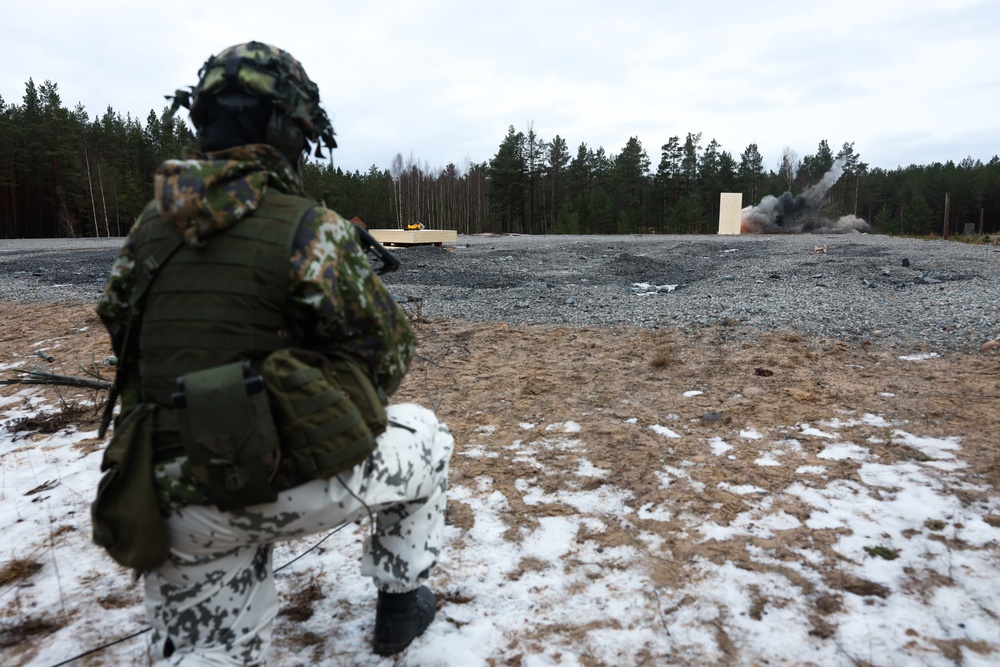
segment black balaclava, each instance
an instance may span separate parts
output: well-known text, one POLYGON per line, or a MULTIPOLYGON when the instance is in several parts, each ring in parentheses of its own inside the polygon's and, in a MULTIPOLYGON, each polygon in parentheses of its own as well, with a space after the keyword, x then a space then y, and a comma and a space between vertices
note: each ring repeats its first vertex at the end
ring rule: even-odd
POLYGON ((222 90, 216 97, 206 112, 204 125, 198 134, 200 148, 202 152, 212 152, 247 144, 264 143, 272 111, 272 102, 268 98, 249 95, 241 90, 222 90))

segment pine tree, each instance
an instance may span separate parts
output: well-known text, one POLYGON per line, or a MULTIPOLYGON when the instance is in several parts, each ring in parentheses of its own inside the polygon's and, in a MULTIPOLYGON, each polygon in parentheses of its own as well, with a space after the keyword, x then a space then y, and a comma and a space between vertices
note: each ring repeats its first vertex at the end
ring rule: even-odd
POLYGON ((495 156, 489 163, 487 170, 490 179, 489 196, 491 209, 500 226, 500 231, 505 233, 523 231, 525 219, 525 197, 528 167, 525 152, 526 136, 511 125, 495 156))
POLYGON ((553 227, 564 211, 565 205, 567 172, 570 161, 570 155, 568 149, 567 142, 557 134, 546 146, 546 160, 545 169, 549 204, 547 214, 547 230, 553 227))
POLYGON ((618 232, 634 233, 646 228, 643 213, 643 208, 647 177, 649 173, 651 162, 637 137, 630 137, 622 151, 613 161, 613 189, 618 220, 618 232))
POLYGON ((681 164, 683 153, 678 136, 671 136, 667 143, 661 146, 661 157, 656 174, 655 179, 658 189, 658 200, 657 231, 662 231, 666 228, 667 210, 676 205, 680 195, 681 164))
POLYGON ((750 143, 741 155, 741 160, 738 171, 738 175, 745 198, 744 204, 755 204, 759 202, 762 195, 761 189, 764 177, 763 158, 756 143, 750 143))

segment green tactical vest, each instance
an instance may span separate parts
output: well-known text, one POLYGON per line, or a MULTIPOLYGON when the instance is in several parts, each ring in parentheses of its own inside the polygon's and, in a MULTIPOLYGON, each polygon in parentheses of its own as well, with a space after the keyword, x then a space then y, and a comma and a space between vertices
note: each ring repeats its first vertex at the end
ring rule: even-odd
MULTIPOLYGON (((138 342, 139 400, 169 407, 178 376, 244 359, 260 362, 272 351, 291 345, 286 316, 291 245, 300 220, 317 203, 306 198, 270 191, 255 214, 210 237, 202 248, 182 246, 160 270, 147 295, 138 342)), ((135 235, 137 271, 168 235, 175 233, 150 204, 144 211, 135 235)))

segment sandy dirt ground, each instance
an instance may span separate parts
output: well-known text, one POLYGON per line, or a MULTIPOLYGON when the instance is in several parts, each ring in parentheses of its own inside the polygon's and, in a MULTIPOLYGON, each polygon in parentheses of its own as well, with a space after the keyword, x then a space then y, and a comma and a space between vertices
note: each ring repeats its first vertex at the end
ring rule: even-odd
MULTIPOLYGON (((1000 357, 993 353, 953 353, 917 361, 900 359, 892 350, 792 335, 730 336, 725 327, 683 331, 668 330, 538 328, 415 318, 420 340, 419 357, 394 401, 416 402, 434 408, 455 434, 459 452, 488 425, 498 425, 491 441, 508 443, 523 437, 519 424, 576 421, 589 433, 586 456, 593 465, 611 472, 605 480, 634 494, 635 506, 667 504, 724 525, 746 508, 744 497, 724 490, 725 485, 751 484, 780 496, 795 472, 787 466, 762 466, 743 450, 730 457, 706 455, 704 442, 716 438, 735 440, 746 429, 778 431, 840 415, 876 414, 926 436, 961 437, 966 479, 984 490, 967 492, 963 502, 973 503, 1000 488, 1000 410, 1000 357), (697 494, 685 483, 664 487, 655 472, 673 461, 692 461, 705 488, 697 494), (649 428, 622 428, 624 421, 637 419, 641 424, 664 424, 684 436, 669 443, 649 428)), ((691 575, 684 564, 695 559, 734 563, 749 570, 769 568, 800 586, 814 608, 809 620, 817 637, 833 636, 842 592, 880 596, 879 584, 842 575, 834 545, 838 531, 809 530, 804 524, 809 509, 790 501, 781 509, 804 522, 800 528, 782 532, 781 541, 751 536, 722 542, 684 538, 671 522, 634 520, 642 531, 657 531, 663 539, 659 554, 648 550, 647 575, 666 588, 691 575), (817 566, 826 578, 823 594, 795 573, 800 545, 824 554, 826 561, 817 566), (749 556, 753 548, 768 548, 789 565, 762 564, 749 556)), ((2 365, 45 363, 29 352, 41 349, 57 359, 56 371, 73 373, 111 353, 91 306, 78 304, 26 305, 0 302, 0 350, 18 350, 0 359, 2 365)), ((575 511, 557 503, 519 504, 515 480, 536 474, 527 464, 503 453, 497 458, 454 456, 451 483, 474 488, 476 478, 488 474, 512 505, 504 516, 511 535, 545 517, 575 511)), ((861 423, 840 431, 867 445, 883 463, 921 459, 922 453, 894 439, 888 429, 861 423)), ((548 473, 537 482, 548 492, 579 484, 574 474, 577 461, 556 449, 536 454, 548 473)), ((816 459, 826 442, 798 432, 805 464, 823 464, 829 477, 858 481, 858 461, 816 459)), ((610 546, 634 543, 633 532, 610 524, 605 531, 580 537, 610 546)), ((462 531, 470 528, 475 516, 464 503, 450 503, 447 522, 462 531)), ((772 602, 762 597, 754 603, 758 615, 772 602)), ((87 391, 60 389, 61 395, 86 397, 87 391)), ((719 637, 725 651, 739 651, 724 638, 719 637)), ((913 586, 938 586, 942 582, 914 581, 913 586)), ((0 387, 0 395, 11 395, 18 387, 0 387)), ((989 515, 990 525, 1000 525, 1000 516, 989 515)))

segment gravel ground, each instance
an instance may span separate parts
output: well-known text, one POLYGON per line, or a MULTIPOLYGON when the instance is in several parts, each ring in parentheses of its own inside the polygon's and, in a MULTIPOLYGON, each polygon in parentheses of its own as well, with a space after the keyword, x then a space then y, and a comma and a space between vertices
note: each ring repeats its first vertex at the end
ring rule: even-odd
MULTIPOLYGON (((741 332, 782 331, 890 345, 909 349, 972 350, 1000 334, 1000 247, 866 235, 757 235, 751 236, 460 236, 457 243, 443 248, 431 246, 396 249, 403 267, 384 281, 410 312, 424 316, 543 325, 673 327, 722 325, 741 332)), ((121 239, 0 240, 0 299, 15 301, 93 300, 99 294, 121 239)))

